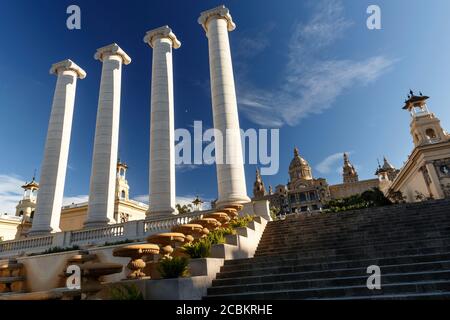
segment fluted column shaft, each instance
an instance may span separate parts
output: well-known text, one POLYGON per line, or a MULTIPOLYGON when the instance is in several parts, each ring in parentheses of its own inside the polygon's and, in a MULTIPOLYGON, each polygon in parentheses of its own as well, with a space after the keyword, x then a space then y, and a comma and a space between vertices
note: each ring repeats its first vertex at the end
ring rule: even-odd
POLYGON ((173 78, 172 49, 180 47, 180 43, 169 27, 165 26, 148 32, 144 40, 153 48, 151 99, 150 149, 149 175, 149 210, 146 216, 169 216, 175 213, 175 202, 176 198, 175 179, 175 160, 174 137, 174 101, 173 78))
POLYGON ((60 231, 59 227, 68 158, 76 90, 77 78, 83 79, 86 75, 85 71, 69 60, 65 60, 52 66, 50 73, 58 76, 53 101, 47 136, 45 146, 44 157, 41 168, 40 187, 36 208, 31 228, 29 232, 31 236, 47 234, 60 231))
POLYGON ((224 140, 223 144, 216 144, 216 155, 223 155, 223 159, 217 159, 216 168, 217 173, 218 195, 217 207, 223 207, 227 205, 245 203, 251 201, 247 195, 241 138, 234 78, 228 32, 234 30, 235 26, 229 13, 228 9, 222 6, 211 10, 203 12, 198 22, 203 25, 208 39, 213 118, 214 128, 222 133, 224 140))
POLYGON ((95 135, 89 197, 88 212, 87 218, 84 224, 85 228, 101 227, 115 222, 114 217, 115 190, 116 184, 116 172, 118 153, 120 113, 121 89, 121 84, 122 64, 128 64, 132 61, 125 52, 116 44, 113 44, 108 46, 98 49, 95 58, 103 62, 99 96, 97 118, 95 135))

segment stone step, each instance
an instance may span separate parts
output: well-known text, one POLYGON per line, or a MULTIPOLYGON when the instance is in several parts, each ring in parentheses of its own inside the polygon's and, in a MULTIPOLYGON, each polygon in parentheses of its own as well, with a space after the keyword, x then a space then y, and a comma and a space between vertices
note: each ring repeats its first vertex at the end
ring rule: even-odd
POLYGON ((405 219, 393 219, 377 221, 366 220, 358 221, 352 221, 337 223, 330 223, 326 224, 314 223, 307 224, 303 222, 290 221, 286 223, 287 225, 274 226, 270 224, 266 227, 268 235, 274 232, 283 231, 296 230, 298 227, 304 231, 316 231, 334 229, 356 229, 373 227, 372 228, 396 226, 403 226, 405 225, 410 226, 426 224, 435 224, 449 222, 450 219, 447 213, 443 214, 437 215, 430 215, 426 217, 416 216, 405 219))
MULTIPOLYGON (((225 271, 220 273, 214 283, 228 283, 226 280, 230 282, 242 283, 246 281, 253 283, 254 281, 263 282, 263 277, 270 276, 277 278, 284 277, 290 274, 294 274, 298 277, 309 278, 323 276, 333 276, 365 275, 367 268, 372 264, 355 263, 352 266, 344 265, 334 267, 326 264, 306 265, 299 265, 268 267, 257 268, 237 271, 225 271), (253 279, 243 280, 244 277, 247 278, 251 277, 253 279)), ((449 260, 438 261, 433 261, 417 262, 388 265, 379 265, 383 272, 406 272, 442 269, 450 269, 449 260)))
MULTIPOLYGON (((366 285, 369 276, 363 269, 362 272, 357 274, 351 274, 337 273, 333 278, 333 275, 325 278, 314 278, 312 275, 311 278, 303 279, 282 280, 274 282, 255 283, 247 284, 242 284, 223 286, 214 286, 208 289, 208 295, 233 294, 255 292, 265 292, 286 290, 309 289, 314 289, 326 287, 355 286, 362 285, 366 285)), ((389 284, 393 284, 432 281, 450 281, 450 264, 447 262, 444 270, 433 270, 417 271, 414 269, 410 272, 404 269, 398 269, 397 273, 384 273, 382 268, 381 287, 389 284)))
POLYGON ((226 260, 208 292, 206 299, 256 300, 296 299, 450 299, 450 200, 446 200, 350 211, 341 213, 326 213, 310 215, 292 215, 283 220, 268 223, 253 259, 226 260), (369 290, 366 285, 368 277, 367 267, 372 265, 380 266, 381 273, 382 290, 369 290))
POLYGON ((310 235, 292 235, 289 239, 289 236, 280 237, 280 239, 272 239, 262 238, 257 248, 262 248, 273 245, 282 246, 288 246, 294 243, 301 243, 305 244, 309 242, 326 242, 333 241, 333 243, 339 243, 342 241, 362 241, 360 240, 369 241, 377 241, 381 239, 386 239, 387 234, 392 239, 400 239, 409 238, 415 236, 421 236, 425 235, 428 237, 435 236, 443 236, 450 235, 450 226, 439 228, 433 228, 422 230, 400 230, 397 232, 392 232, 392 235, 380 232, 376 234, 366 232, 352 233, 351 236, 347 236, 341 233, 337 235, 318 236, 310 235))
POLYGON ((372 255, 358 253, 335 255, 321 255, 309 257, 297 252, 294 253, 280 254, 269 256, 257 256, 252 258, 224 261, 227 266, 243 264, 257 264, 261 262, 266 262, 279 261, 283 264, 285 260, 302 260, 305 264, 316 263, 327 263, 367 259, 391 259, 396 257, 409 256, 421 256, 429 254, 444 254, 450 251, 450 246, 444 246, 438 245, 438 246, 423 248, 406 248, 402 250, 390 252, 386 251, 378 255, 372 255))
MULTIPOLYGON (((254 257, 273 255, 286 254, 301 254, 305 256, 344 255, 346 254, 351 255, 357 252, 361 254, 372 254, 396 251, 408 248, 414 248, 423 249, 429 247, 447 246, 450 245, 450 238, 432 238, 430 239, 415 239, 404 241, 393 241, 379 242, 371 244, 367 244, 352 246, 339 246, 339 243, 332 244, 328 247, 319 245, 313 247, 309 246, 301 247, 297 245, 285 248, 269 250, 262 250, 258 249, 254 257)), ((423 253, 419 251, 418 254, 423 253)))
MULTIPOLYGON (((278 243, 269 244, 258 246, 258 256, 266 252, 273 252, 274 254, 285 251, 295 251, 297 250, 302 251, 306 250, 311 251, 316 251, 328 249, 336 249, 352 247, 358 247, 365 246, 369 247, 389 243, 404 243, 412 241, 413 237, 405 237, 399 236, 399 237, 371 239, 363 239, 337 240, 302 242, 295 242, 290 244, 278 243)), ((423 240, 421 241, 427 241, 431 239, 441 239, 445 237, 439 233, 431 233, 427 235, 421 235, 423 240)))
POLYGON ((410 227, 426 225, 437 226, 450 223, 450 217, 447 215, 434 216, 406 219, 400 221, 392 220, 377 222, 366 221, 349 223, 322 225, 316 223, 308 225, 301 223, 290 222, 289 225, 285 226, 274 227, 270 225, 266 227, 265 236, 269 237, 270 236, 283 235, 280 232, 311 232, 338 231, 351 230, 355 231, 363 229, 376 230, 381 230, 385 228, 389 229, 406 226, 410 227))
MULTIPOLYGON (((352 223, 366 221, 377 221, 382 222, 388 220, 396 220, 400 219, 404 220, 413 218, 420 217, 423 210, 406 210, 394 210, 382 212, 369 212, 371 211, 364 212, 364 209, 358 212, 324 213, 318 215, 308 216, 301 215, 295 216, 290 216, 283 220, 274 221, 271 225, 271 227, 277 227, 279 226, 284 227, 284 222, 295 223, 300 223, 304 225, 315 224, 319 224, 326 225, 336 223, 348 222, 352 223)), ((427 209, 427 215, 430 216, 439 216, 437 215, 445 216, 447 212, 449 205, 445 207, 431 209, 427 209)))
POLYGON ((248 300, 283 300, 312 299, 317 298, 326 299, 343 297, 362 296, 369 298, 376 296, 382 298, 383 294, 389 296, 396 294, 407 295, 434 292, 439 292, 445 294, 450 294, 450 280, 437 280, 435 281, 425 281, 388 284, 382 285, 382 290, 369 290, 366 285, 352 286, 326 287, 318 289, 304 289, 284 290, 264 292, 251 292, 213 295, 209 295, 204 299, 209 300, 233 300, 237 301, 248 300))
POLYGON ((326 257, 313 261, 305 259, 276 259, 277 257, 269 261, 235 264, 228 264, 226 260, 224 267, 223 265, 220 270, 223 277, 225 276, 227 272, 236 272, 277 267, 281 266, 286 267, 301 267, 303 271, 311 271, 333 269, 355 268, 364 266, 375 265, 383 266, 399 264, 406 264, 450 260, 450 249, 449 247, 447 253, 435 253, 423 255, 411 255, 369 259, 355 260, 357 259, 343 260, 339 261, 330 257, 326 257))

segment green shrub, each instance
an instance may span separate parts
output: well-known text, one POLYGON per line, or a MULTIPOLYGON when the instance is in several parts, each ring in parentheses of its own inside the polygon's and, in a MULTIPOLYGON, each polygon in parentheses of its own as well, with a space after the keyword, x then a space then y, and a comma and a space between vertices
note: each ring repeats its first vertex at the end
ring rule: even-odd
POLYGON ((186 245, 183 247, 186 253, 187 254, 193 259, 202 258, 206 258, 210 256, 211 246, 211 241, 207 238, 203 238, 193 243, 186 245))
POLYGON ((183 277, 188 277, 188 267, 189 259, 185 257, 174 257, 172 258, 163 258, 159 263, 158 269, 163 279, 169 279, 183 277))
POLYGON ((354 195, 346 198, 333 200, 329 201, 325 206, 325 212, 341 212, 350 210, 354 210, 372 207, 378 207, 382 206, 391 205, 392 201, 387 198, 380 189, 376 188, 372 188, 374 189, 366 191, 361 194, 354 195))
POLYGON ((79 246, 75 245, 71 247, 64 247, 66 248, 58 247, 53 247, 48 249, 44 251, 43 252, 30 254, 30 256, 42 255, 58 253, 62 252, 75 251, 80 249, 79 246))
POLYGON ((110 300, 143 300, 143 296, 141 292, 139 290, 136 285, 119 285, 112 287, 110 290, 110 300))
POLYGON ((106 242, 102 245, 101 246, 101 247, 112 246, 116 245, 127 244, 135 242, 135 240, 132 240, 127 239, 123 240, 114 242, 106 242))
POLYGON ((228 235, 234 234, 236 232, 231 228, 219 228, 219 229, 212 231, 208 234, 207 239, 210 241, 211 245, 220 244, 226 243, 225 242, 225 237, 228 235))
POLYGON ((230 227, 234 229, 236 228, 243 227, 247 227, 250 222, 254 220, 254 216, 246 215, 248 216, 236 218, 237 219, 230 222, 230 227))

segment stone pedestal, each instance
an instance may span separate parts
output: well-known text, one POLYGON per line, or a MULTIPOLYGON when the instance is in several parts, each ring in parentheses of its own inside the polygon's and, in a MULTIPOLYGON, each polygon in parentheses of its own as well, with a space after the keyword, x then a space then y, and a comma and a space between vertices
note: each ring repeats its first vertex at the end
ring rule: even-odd
POLYGON ((51 74, 57 75, 57 80, 45 147, 44 156, 41 169, 40 188, 32 226, 29 232, 30 236, 42 235, 60 231, 59 227, 69 150, 77 79, 82 79, 86 77, 86 72, 69 59, 61 62, 54 64, 50 70, 51 74))
POLYGON ((97 118, 94 146, 89 198, 88 213, 87 219, 84 224, 85 228, 93 228, 105 226, 109 223, 114 222, 114 210, 116 179, 116 170, 118 153, 120 111, 122 64, 128 65, 132 59, 115 43, 108 46, 98 49, 95 55, 95 59, 102 61, 103 65, 100 87, 97 118))
POLYGON ((175 213, 175 161, 174 138, 174 105, 173 82, 172 49, 178 49, 181 44, 168 26, 164 26, 147 32, 144 41, 153 48, 152 82, 151 89, 151 116, 150 149, 150 171, 149 184, 150 192, 149 199, 150 205, 146 216, 169 216, 175 213))
POLYGON ((231 204, 250 202, 246 189, 246 185, 238 113, 234 79, 228 33, 236 28, 228 9, 224 7, 224 5, 202 13, 198 21, 205 29, 209 45, 209 53, 212 101, 214 124, 214 128, 222 133, 224 140, 223 145, 219 144, 216 145, 216 155, 223 155, 223 159, 216 159, 216 164, 218 188, 218 196, 217 207, 219 209, 231 204))

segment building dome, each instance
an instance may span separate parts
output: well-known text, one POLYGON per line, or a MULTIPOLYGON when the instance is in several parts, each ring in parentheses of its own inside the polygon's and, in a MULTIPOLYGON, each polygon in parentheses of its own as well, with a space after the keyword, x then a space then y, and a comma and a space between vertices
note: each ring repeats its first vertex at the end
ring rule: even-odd
POLYGON ((289 168, 289 172, 291 180, 291 182, 299 179, 312 180, 312 177, 311 168, 306 160, 300 156, 298 148, 294 148, 294 157, 290 164, 289 168))

